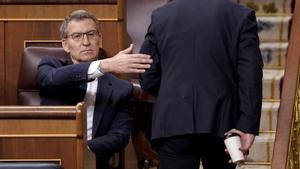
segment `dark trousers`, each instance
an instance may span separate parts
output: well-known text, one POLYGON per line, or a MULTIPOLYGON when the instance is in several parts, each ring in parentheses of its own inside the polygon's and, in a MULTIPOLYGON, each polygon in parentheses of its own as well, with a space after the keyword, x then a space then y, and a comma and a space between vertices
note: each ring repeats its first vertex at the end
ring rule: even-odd
POLYGON ((104 157, 100 158, 97 158, 96 156, 97 161, 96 159, 96 169, 110 169, 109 162, 110 157, 109 159, 109 157, 103 158, 104 157))
POLYGON ((194 134, 190 135, 186 135, 167 138, 158 140, 154 142, 159 154, 159 169, 199 169, 200 158, 204 169, 235 169, 236 165, 227 163, 230 159, 229 155, 224 152, 225 147, 223 142, 223 138, 218 138, 208 134, 194 134))

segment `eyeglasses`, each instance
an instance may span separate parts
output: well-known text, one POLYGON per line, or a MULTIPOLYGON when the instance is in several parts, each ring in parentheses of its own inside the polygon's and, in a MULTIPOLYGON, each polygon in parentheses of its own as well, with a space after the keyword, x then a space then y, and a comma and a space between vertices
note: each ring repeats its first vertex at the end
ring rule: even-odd
POLYGON ((74 33, 66 36, 66 38, 71 38, 73 40, 78 42, 83 40, 85 34, 87 36, 88 40, 94 40, 98 39, 100 35, 98 31, 94 30, 86 32, 74 33))

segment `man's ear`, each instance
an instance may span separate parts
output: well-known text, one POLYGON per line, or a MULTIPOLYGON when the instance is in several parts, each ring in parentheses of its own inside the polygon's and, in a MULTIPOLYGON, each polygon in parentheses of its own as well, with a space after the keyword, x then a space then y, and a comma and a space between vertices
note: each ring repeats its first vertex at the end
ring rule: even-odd
POLYGON ((65 51, 65 52, 70 53, 69 45, 68 44, 65 38, 64 40, 63 38, 62 42, 62 46, 65 51))

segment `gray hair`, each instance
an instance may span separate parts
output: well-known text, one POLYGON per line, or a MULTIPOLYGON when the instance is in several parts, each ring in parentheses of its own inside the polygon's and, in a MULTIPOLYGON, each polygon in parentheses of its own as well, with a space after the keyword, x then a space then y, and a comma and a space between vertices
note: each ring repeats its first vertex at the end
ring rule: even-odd
POLYGON ((70 22, 75 20, 76 21, 80 21, 86 19, 90 19, 94 21, 96 25, 96 29, 99 33, 100 31, 100 24, 97 18, 93 15, 84 10, 77 10, 73 12, 70 15, 65 17, 64 20, 61 25, 59 31, 60 31, 60 35, 62 39, 66 38, 68 35, 67 29, 69 25, 70 22))

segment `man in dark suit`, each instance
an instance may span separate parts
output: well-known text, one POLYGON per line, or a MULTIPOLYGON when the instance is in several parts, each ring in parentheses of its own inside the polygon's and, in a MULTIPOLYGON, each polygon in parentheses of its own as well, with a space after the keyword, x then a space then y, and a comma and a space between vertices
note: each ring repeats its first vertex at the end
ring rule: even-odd
POLYGON ((141 53, 150 54, 153 60, 153 65, 140 76, 140 83, 142 88, 151 94, 157 97, 153 111, 152 124, 152 140, 159 154, 160 169, 198 169, 200 157, 205 169, 220 169, 235 168, 235 164, 230 164, 228 155, 224 151, 224 145, 223 140, 224 134, 230 134, 235 133, 240 135, 242 144, 240 150, 247 155, 255 137, 259 132, 262 92, 262 60, 259 48, 259 39, 257 33, 257 25, 254 11, 226 0, 172 0, 152 13, 151 23, 141 49, 141 53))
POLYGON ((120 151, 126 146, 129 140, 131 127, 132 118, 130 113, 127 108, 127 104, 132 95, 133 87, 129 82, 118 79, 109 72, 120 73, 140 73, 145 71, 145 69, 150 67, 151 60, 149 55, 139 54, 130 54, 132 50, 132 45, 128 48, 120 52, 114 57, 102 60, 98 60, 101 37, 98 20, 94 16, 83 10, 77 10, 66 17, 62 24, 60 29, 62 40, 62 45, 65 51, 70 54, 70 59, 62 60, 54 56, 47 56, 43 58, 38 67, 38 73, 37 78, 41 99, 41 105, 74 105, 79 102, 84 101, 87 109, 87 138, 88 148, 95 153, 97 169, 109 169, 108 165, 109 159, 113 153, 120 151))

